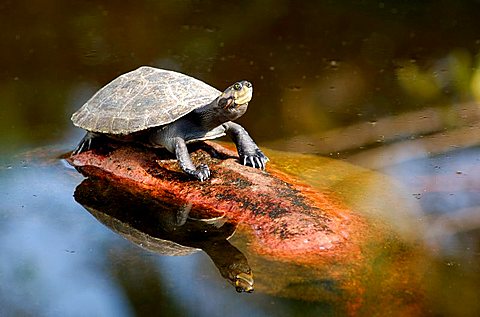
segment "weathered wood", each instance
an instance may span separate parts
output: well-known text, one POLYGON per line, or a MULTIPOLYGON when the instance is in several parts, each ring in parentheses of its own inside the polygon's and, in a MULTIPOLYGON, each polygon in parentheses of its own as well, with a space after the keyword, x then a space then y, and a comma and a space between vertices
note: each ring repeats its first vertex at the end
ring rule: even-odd
POLYGON ((330 194, 321 193, 278 170, 273 166, 269 166, 266 172, 239 164, 236 153, 212 142, 201 142, 190 148, 193 161, 207 163, 212 173, 212 178, 204 182, 193 180, 180 170, 172 155, 162 150, 153 150, 126 144, 114 145, 108 152, 104 149, 91 150, 71 157, 68 161, 85 176, 95 178, 105 178, 128 185, 131 189, 180 204, 191 204, 194 210, 203 212, 211 216, 225 215, 227 219, 250 229, 254 248, 259 253, 271 255, 277 258, 294 259, 303 262, 334 252, 338 255, 344 252, 350 252, 356 243, 350 243, 351 236, 360 234, 365 224, 360 218, 349 210, 330 194))

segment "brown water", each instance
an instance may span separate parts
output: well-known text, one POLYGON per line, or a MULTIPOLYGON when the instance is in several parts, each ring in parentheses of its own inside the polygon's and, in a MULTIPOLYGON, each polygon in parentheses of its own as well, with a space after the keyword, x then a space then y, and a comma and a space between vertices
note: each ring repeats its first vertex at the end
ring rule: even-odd
POLYGON ((298 1, 229 2, 131 1, 113 4, 96 1, 2 1, 0 7, 0 162, 0 315, 83 316, 185 315, 189 316, 396 315, 476 316, 480 314, 479 268, 480 188, 480 136, 479 5, 476 1, 400 2, 357 1, 349 3, 298 1), (120 74, 144 64, 188 73, 222 90, 236 80, 247 79, 254 84, 254 97, 246 114, 238 120, 261 146, 292 153, 274 153, 275 163, 321 190, 333 190, 359 213, 383 224, 358 266, 339 262, 334 269, 277 262, 251 253, 241 236, 234 236, 228 241, 247 256, 258 286, 253 294, 239 294, 223 279, 207 254, 202 252, 176 258, 147 251, 126 240, 96 220, 72 196, 82 177, 53 157, 73 148, 84 132, 71 126, 69 117, 99 88, 120 74))

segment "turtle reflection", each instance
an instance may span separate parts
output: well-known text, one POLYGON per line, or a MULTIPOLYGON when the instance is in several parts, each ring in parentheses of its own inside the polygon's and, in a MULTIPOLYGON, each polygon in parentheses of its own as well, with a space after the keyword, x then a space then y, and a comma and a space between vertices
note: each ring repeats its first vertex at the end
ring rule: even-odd
POLYGON ((226 240, 235 233, 236 225, 227 221, 225 217, 205 218, 200 210, 193 210, 189 204, 180 205, 171 199, 163 199, 155 198, 146 194, 132 193, 128 188, 105 180, 93 179, 85 179, 76 189, 74 196, 76 201, 85 207, 94 217, 112 230, 145 249, 163 255, 186 255, 197 251, 201 249, 207 253, 219 270, 222 276, 232 284, 238 292, 253 292, 253 275, 246 258, 241 252, 226 240))

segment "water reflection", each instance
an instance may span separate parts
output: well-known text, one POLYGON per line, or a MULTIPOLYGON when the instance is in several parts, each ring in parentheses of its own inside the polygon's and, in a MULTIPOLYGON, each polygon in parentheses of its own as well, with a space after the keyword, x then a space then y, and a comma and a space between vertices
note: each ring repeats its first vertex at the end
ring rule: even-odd
POLYGON ((223 217, 211 218, 202 218, 203 213, 191 209, 191 205, 178 206, 171 200, 160 200, 146 194, 142 196, 137 193, 130 192, 128 188, 106 180, 100 180, 86 179, 76 188, 74 196, 76 201, 83 205, 94 217, 114 231, 143 248, 161 255, 171 255, 175 256, 191 254, 200 248, 207 253, 219 270, 222 276, 230 282, 238 292, 253 292, 253 274, 246 258, 239 250, 230 244, 227 240, 235 231, 237 226, 223 217))

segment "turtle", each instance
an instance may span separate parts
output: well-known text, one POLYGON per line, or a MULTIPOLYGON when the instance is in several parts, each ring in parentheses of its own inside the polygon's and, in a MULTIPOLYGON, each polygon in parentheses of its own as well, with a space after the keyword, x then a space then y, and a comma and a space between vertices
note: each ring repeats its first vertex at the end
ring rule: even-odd
POLYGON ((206 163, 195 166, 191 159, 186 144, 191 142, 214 139, 228 134, 236 145, 240 161, 244 165, 264 170, 269 159, 260 149, 242 126, 233 122, 245 113, 253 93, 253 86, 248 80, 237 81, 222 92, 198 79, 175 71, 143 66, 119 76, 99 90, 77 111, 72 115, 71 120, 75 126, 85 129, 87 132, 74 151, 73 155, 89 150, 94 140, 103 137, 124 141, 141 143, 148 146, 166 149, 175 155, 181 169, 187 174, 201 181, 208 179, 211 174, 206 163))

